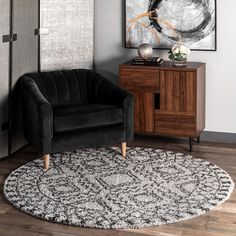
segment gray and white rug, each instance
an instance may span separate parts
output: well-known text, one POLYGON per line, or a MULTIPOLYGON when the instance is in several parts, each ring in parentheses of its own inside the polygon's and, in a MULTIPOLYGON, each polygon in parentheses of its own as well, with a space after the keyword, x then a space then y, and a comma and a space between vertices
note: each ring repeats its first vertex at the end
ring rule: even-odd
POLYGON ((42 159, 35 160, 22 166, 10 174, 5 182, 4 193, 9 202, 22 211, 39 218, 54 222, 77 226, 99 228, 137 228, 177 222, 192 218, 207 212, 227 200, 234 188, 234 184, 231 178, 224 170, 209 162, 179 153, 149 148, 128 148, 126 161, 122 157, 119 148, 102 148, 98 149, 90 149, 54 154, 51 163, 50 169, 45 173, 42 159))

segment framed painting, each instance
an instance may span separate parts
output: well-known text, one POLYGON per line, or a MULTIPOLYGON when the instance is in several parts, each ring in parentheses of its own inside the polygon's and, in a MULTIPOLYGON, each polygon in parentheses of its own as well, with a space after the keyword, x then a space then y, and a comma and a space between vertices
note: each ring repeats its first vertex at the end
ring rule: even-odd
POLYGON ((125 46, 128 48, 136 48, 143 43, 150 43, 154 48, 161 49, 170 49, 175 44, 183 44, 187 46, 192 50, 212 51, 216 51, 216 0, 125 0, 125 23, 126 27, 125 38, 125 46))

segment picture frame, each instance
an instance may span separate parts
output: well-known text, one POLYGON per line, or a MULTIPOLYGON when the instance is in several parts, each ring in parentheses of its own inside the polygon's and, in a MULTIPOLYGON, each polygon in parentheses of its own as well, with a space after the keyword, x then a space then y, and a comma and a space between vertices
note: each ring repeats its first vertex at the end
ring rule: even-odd
POLYGON ((217 51, 217 20, 216 16, 217 11, 216 0, 200 1, 189 1, 193 4, 186 4, 189 2, 182 0, 183 1, 165 0, 124 0, 124 21, 125 48, 138 48, 139 45, 143 43, 150 43, 155 49, 168 50, 175 44, 183 44, 195 51, 217 51))

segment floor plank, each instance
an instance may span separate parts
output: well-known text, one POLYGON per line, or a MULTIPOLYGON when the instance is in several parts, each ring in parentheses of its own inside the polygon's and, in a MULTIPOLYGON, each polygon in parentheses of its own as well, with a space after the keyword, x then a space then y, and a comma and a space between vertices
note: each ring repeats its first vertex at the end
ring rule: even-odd
MULTIPOLYGON (((196 218, 185 221, 179 223, 138 229, 126 230, 99 230, 82 228, 57 224, 45 221, 32 217, 17 210, 6 201, 3 196, 3 185, 5 179, 11 171, 28 162, 39 157, 31 147, 27 147, 22 150, 11 157, 0 161, 0 236, 68 236, 73 236, 77 235, 84 236, 88 236, 92 235, 99 236, 152 236, 227 236, 236 236, 236 192, 235 189, 230 199, 225 203, 208 213, 196 218)), ((222 144, 202 142, 201 144, 194 143, 194 150, 192 154, 195 158, 201 158, 212 162, 227 171, 236 183, 236 145, 230 144, 222 144)), ((188 149, 188 141, 183 139, 175 139, 155 137, 148 137, 136 136, 134 142, 130 143, 130 146, 140 146, 158 148, 189 154, 188 149)))

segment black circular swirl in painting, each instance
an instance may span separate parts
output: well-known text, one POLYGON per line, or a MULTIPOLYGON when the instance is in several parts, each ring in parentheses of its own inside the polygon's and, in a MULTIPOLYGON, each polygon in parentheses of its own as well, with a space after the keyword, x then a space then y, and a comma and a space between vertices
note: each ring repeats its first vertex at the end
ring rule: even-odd
POLYGON ((150 18, 150 25, 154 27, 164 38, 173 43, 179 42, 180 41, 186 44, 190 45, 197 42, 206 37, 214 30, 215 26, 215 0, 154 0, 150 0, 148 10, 151 14, 150 18))

